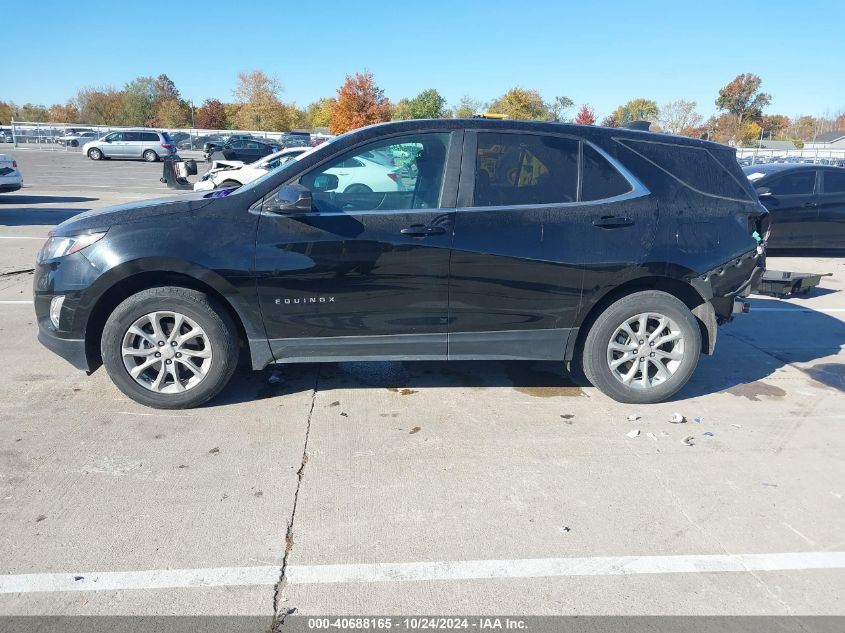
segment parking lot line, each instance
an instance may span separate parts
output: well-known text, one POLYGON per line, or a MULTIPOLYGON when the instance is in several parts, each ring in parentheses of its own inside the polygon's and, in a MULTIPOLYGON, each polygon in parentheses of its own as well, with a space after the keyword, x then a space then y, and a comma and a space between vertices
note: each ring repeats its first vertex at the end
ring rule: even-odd
POLYGON ((37 240, 42 241, 46 239, 45 237, 23 236, 0 236, 0 239, 14 239, 33 240, 37 240))
POLYGON ((0 300, 0 305, 32 305, 34 301, 30 300, 0 300))
MULTIPOLYGON (((788 553, 596 557, 394 563, 322 565, 291 565, 286 571, 286 578, 290 584, 323 584, 458 580, 590 576, 623 576, 653 574, 790 571, 798 571, 845 568, 845 552, 822 552, 788 553)), ((0 576, 0 594, 21 593, 168 589, 222 586, 254 586, 273 585, 278 583, 281 567, 276 566, 214 568, 107 572, 51 573, 0 576)))

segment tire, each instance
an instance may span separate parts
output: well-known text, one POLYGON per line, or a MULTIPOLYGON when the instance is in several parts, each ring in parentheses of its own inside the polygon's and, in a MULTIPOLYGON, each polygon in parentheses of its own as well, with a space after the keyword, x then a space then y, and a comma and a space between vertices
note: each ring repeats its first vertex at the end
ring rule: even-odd
POLYGON ((71 147, 77 147, 79 146, 79 142, 76 140, 72 140, 67 144, 71 147))
POLYGON ((584 341, 581 362, 585 377, 604 394, 619 402, 641 404, 657 403, 669 398, 685 385, 695 370, 701 353, 701 333, 695 317, 684 303, 668 293, 649 290, 625 296, 607 307, 592 324, 584 341), (639 339, 640 328, 644 321, 646 335, 639 339))
POLYGON ((98 160, 102 160, 104 156, 103 155, 102 151, 96 148, 90 148, 87 153, 89 159, 97 161, 98 160))
POLYGON ((344 191, 344 193, 372 193, 373 191, 371 188, 363 184, 355 183, 348 186, 344 191))
POLYGON ((144 161, 149 162, 158 162, 159 158, 158 154, 153 150, 145 150, 142 155, 144 161))
POLYGON ((241 187, 243 183, 233 180, 225 180, 219 185, 214 188, 221 189, 237 187, 241 187))
POLYGON ((140 404, 159 409, 180 409, 196 407, 217 395, 228 383, 238 364, 239 348, 238 330, 228 312, 202 292, 180 287, 156 287, 133 294, 116 307, 106 322, 101 341, 102 359, 111 380, 123 393, 140 404), (181 320, 182 342, 175 340, 173 329, 179 316, 181 320), (124 348, 136 350, 138 354, 123 356, 124 348), (145 365, 136 378, 129 372, 145 365), (159 324, 158 337, 153 326, 153 318, 159 324), (185 338, 185 334, 196 332, 196 327, 201 334, 185 338), (187 369, 192 365, 201 371, 187 369))

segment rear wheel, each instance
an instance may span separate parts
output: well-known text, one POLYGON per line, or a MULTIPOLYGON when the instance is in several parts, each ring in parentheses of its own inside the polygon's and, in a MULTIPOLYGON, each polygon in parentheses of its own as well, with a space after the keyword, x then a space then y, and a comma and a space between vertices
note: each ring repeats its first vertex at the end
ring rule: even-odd
POLYGON ((198 406, 218 394, 230 380, 238 362, 238 339, 237 328, 224 308, 218 306, 205 294, 195 290, 178 287, 159 287, 142 291, 123 301, 108 318, 101 340, 102 359, 110 378, 121 391, 135 401, 150 407, 165 409, 178 409, 198 406))
POLYGON ((94 160, 100 160, 104 157, 102 151, 96 148, 90 148, 87 153, 89 159, 94 160))
POLYGON ((660 291, 643 291, 626 296, 607 307, 594 322, 588 333, 583 346, 582 365, 586 378, 601 391, 615 400, 627 403, 653 403, 662 401, 676 393, 689 379, 697 366, 701 349, 701 335, 697 321, 687 306, 675 297, 660 291))
POLYGON ((151 150, 146 150, 143 154, 143 159, 147 162, 157 162, 159 159, 159 157, 155 151, 151 150))

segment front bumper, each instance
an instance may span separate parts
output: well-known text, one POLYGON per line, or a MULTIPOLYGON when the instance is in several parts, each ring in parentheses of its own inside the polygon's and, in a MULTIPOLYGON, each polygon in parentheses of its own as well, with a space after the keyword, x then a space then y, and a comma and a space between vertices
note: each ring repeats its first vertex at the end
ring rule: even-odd
POLYGON ((39 319, 38 336, 38 341, 48 349, 66 360, 76 368, 87 372, 91 371, 88 361, 86 352, 85 339, 69 339, 60 337, 56 331, 52 328, 48 317, 45 319, 39 319))

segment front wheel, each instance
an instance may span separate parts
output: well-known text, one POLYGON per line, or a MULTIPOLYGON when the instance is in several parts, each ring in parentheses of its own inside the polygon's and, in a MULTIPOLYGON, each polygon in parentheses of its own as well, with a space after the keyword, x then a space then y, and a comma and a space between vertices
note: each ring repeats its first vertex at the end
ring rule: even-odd
POLYGON ((181 287, 158 287, 141 291, 120 303, 107 320, 101 340, 101 354, 109 377, 121 391, 135 401, 150 407, 165 409, 178 409, 195 407, 217 395, 229 381, 237 365, 239 348, 237 328, 224 308, 218 306, 205 293, 181 287))
POLYGON ((243 186, 240 182, 233 180, 224 180, 221 184, 216 186, 217 189, 237 188, 243 186))
POLYGON ((656 403, 667 399, 684 386, 696 368, 701 350, 701 335, 698 323, 688 307, 676 297, 662 291, 643 291, 626 296, 607 307, 595 321, 587 334, 583 347, 582 368, 587 379, 602 392, 617 401, 625 403, 656 403))
POLYGON ((102 151, 96 148, 91 148, 87 154, 89 159, 97 161, 102 159, 103 155, 102 151))

